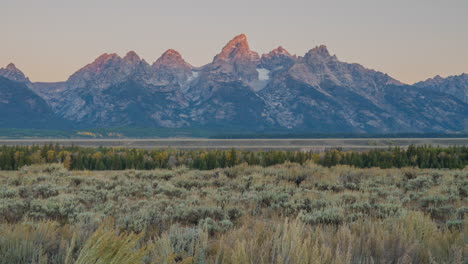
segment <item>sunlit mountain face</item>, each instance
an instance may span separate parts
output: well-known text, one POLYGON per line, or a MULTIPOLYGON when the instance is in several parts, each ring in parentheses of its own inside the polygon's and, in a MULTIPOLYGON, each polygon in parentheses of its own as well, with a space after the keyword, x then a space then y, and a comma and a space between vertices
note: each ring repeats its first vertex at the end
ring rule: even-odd
POLYGON ((97 128, 127 126, 175 128, 240 129, 244 131, 295 131, 373 133, 416 132, 462 132, 468 129, 468 83, 466 74, 445 78, 437 77, 412 85, 406 85, 384 73, 369 69, 359 64, 340 61, 337 56, 331 55, 325 46, 315 47, 302 56, 291 55, 285 48, 279 47, 266 54, 261 55, 251 50, 246 35, 240 34, 227 43, 208 65, 194 67, 177 51, 170 49, 152 64, 142 59, 134 52, 128 52, 123 58, 116 54, 104 54, 71 75, 67 81, 59 83, 32 83, 13 63, 1 69, 0 104, 3 113, 0 127, 19 126, 5 117, 17 113, 25 120, 31 119, 35 122, 23 122, 22 127, 38 127, 52 120, 56 123, 68 122, 78 127, 97 128), (44 113, 44 117, 31 114, 44 113))

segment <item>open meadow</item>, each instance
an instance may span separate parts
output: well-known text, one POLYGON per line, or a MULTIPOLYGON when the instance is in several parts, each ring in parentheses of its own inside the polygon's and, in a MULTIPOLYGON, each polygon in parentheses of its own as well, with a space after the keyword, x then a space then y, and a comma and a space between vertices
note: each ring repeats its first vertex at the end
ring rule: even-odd
POLYGON ((192 138, 158 139, 51 139, 37 139, 0 139, 0 145, 13 146, 25 146, 51 144, 59 144, 60 146, 103 147, 121 147, 147 149, 175 149, 188 150, 215 149, 224 150, 232 148, 246 150, 297 150, 322 152, 328 149, 339 148, 345 150, 350 150, 359 151, 379 148, 384 149, 391 147, 407 147, 410 145, 429 145, 445 147, 452 146, 468 146, 468 138, 347 138, 301 139, 214 139, 192 138))
POLYGON ((25 166, 16 171, 0 171, 0 264, 23 263, 169 263, 312 263, 435 263, 458 264, 467 263, 468 169, 368 168, 360 169, 343 165, 324 167, 307 160, 302 164, 288 162, 268 167, 243 165, 209 170, 196 170, 181 166, 171 169, 104 171, 69 171, 59 164, 44 164, 25 166))

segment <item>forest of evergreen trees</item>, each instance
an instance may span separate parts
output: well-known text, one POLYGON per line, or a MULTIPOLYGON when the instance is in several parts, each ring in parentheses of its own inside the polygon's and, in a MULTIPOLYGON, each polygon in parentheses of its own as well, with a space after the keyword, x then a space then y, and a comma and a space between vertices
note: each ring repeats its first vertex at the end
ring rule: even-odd
POLYGON ((468 147, 463 146, 455 147, 411 146, 407 148, 396 147, 383 150, 372 150, 364 152, 330 150, 319 154, 311 152, 297 151, 281 151, 277 150, 267 151, 225 150, 180 150, 158 149, 149 150, 141 149, 100 147, 96 148, 76 147, 78 146, 64 147, 57 145, 46 145, 42 146, 0 146, 0 170, 16 170, 26 165, 46 163, 63 163, 65 167, 71 170, 121 170, 130 169, 147 170, 159 168, 172 168, 178 166, 184 166, 194 169, 205 170, 209 169, 231 167, 243 163, 251 165, 269 166, 283 163, 288 161, 302 164, 309 160, 327 167, 344 164, 361 168, 374 167, 389 168, 393 167, 446 168, 464 168, 468 163, 468 147))
POLYGON ((468 147, 464 146, 441 147, 425 146, 419 146, 411 145, 407 148, 396 147, 385 150, 380 150, 376 149, 364 152, 344 152, 336 150, 327 151, 318 161, 319 164, 329 167, 341 164, 349 165, 360 168, 368 168, 372 167, 389 168, 413 167, 426 168, 438 168, 461 169, 468 165, 468 147))
POLYGON ((56 145, 45 145, 43 146, 4 146, 0 147, 0 170, 16 170, 26 165, 45 163, 63 163, 65 167, 71 170, 121 170, 130 169, 147 170, 159 168, 172 168, 178 166, 186 166, 190 168, 203 170, 230 167, 243 163, 255 165, 268 166, 283 163, 287 161, 299 163, 301 164, 312 158, 312 152, 288 151, 261 151, 225 150, 196 150, 190 151, 182 150, 160 149, 147 150, 143 149, 100 147, 96 148, 76 147, 63 147, 56 145))

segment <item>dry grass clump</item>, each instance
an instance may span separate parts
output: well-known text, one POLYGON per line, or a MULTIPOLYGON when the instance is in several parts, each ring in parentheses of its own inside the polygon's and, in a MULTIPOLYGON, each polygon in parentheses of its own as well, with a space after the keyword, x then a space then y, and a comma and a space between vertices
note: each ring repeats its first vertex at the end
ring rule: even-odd
POLYGON ((72 250, 74 249, 69 245, 74 235, 75 230, 71 227, 67 225, 62 226, 55 222, 50 221, 44 222, 32 222, 26 221, 22 223, 12 224, 4 224, 0 225, 0 264, 25 263, 36 263, 40 264, 59 263, 65 263, 69 249, 72 250))
POLYGON ((100 227, 87 241, 81 250, 74 264, 117 264, 138 263, 142 263, 145 256, 150 252, 151 248, 147 246, 138 249, 138 245, 143 233, 138 234, 128 234, 124 233, 116 234, 118 231, 112 229, 106 231, 104 227, 100 227))

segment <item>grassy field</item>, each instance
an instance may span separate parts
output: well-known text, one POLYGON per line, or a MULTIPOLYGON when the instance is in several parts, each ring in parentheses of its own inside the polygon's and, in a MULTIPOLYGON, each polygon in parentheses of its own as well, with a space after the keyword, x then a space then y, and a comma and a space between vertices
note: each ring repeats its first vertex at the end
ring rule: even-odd
POLYGON ((390 146, 397 146, 406 147, 412 144, 417 145, 454 146, 468 145, 468 138, 386 138, 358 139, 353 139, 12 139, 8 140, 4 139, 0 139, 0 145, 6 145, 10 146, 19 145, 41 145, 50 143, 65 146, 71 146, 96 147, 100 146, 115 147, 146 148, 144 149, 160 148, 183 149, 187 150, 198 149, 229 149, 234 148, 248 150, 303 150, 307 151, 311 150, 320 152, 330 148, 341 148, 344 150, 365 150, 379 148, 387 148, 390 146))
POLYGON ((0 171, 0 263, 226 263, 370 263, 437 263, 456 264, 467 263, 468 170, 427 170, 411 168, 393 169, 358 169, 345 166, 327 168, 308 162, 303 165, 288 163, 265 168, 254 166, 240 165, 230 168, 201 171, 181 167, 170 170, 84 171, 68 171, 60 165, 33 165, 17 171, 0 171))

